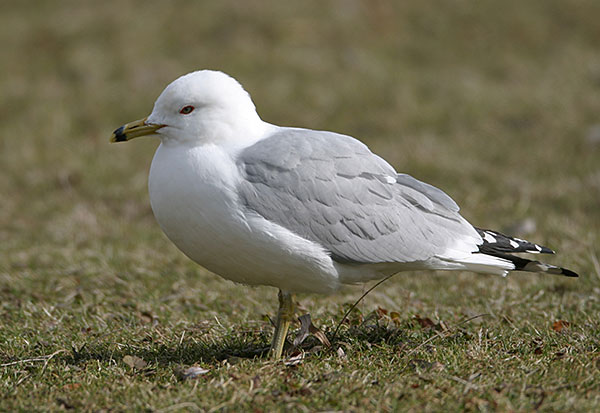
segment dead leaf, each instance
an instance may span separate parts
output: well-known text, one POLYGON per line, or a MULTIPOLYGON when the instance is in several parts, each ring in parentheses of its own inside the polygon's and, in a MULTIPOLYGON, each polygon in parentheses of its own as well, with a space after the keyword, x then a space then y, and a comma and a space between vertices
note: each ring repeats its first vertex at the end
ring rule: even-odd
POLYGON ((390 317, 396 326, 399 326, 401 322, 400 315, 398 312, 395 312, 393 311, 389 313, 390 317))
POLYGON ((138 370, 140 370, 146 367, 148 363, 142 359, 136 356, 127 355, 123 357, 123 362, 128 365, 132 368, 138 370))
POLYGON ((180 370, 178 373, 182 380, 194 379, 209 372, 209 370, 202 368, 198 366, 191 366, 191 367, 184 369, 180 370))
POLYGON ((560 332, 566 329, 570 328, 570 322, 563 320, 557 320, 559 321, 555 321, 552 325, 552 330, 557 331, 555 332, 560 332))
POLYGON ((563 359, 566 355, 566 351, 564 350, 560 350, 554 353, 554 359, 556 360, 563 359))
POLYGON ((258 389, 260 386, 262 381, 259 375, 257 375, 253 377, 250 382, 250 391, 252 391, 254 389, 258 389))
POLYGON ((140 313, 140 318, 143 323, 151 323, 153 319, 153 315, 150 313, 146 311, 144 311, 140 313))
POLYGON ((415 319, 419 324, 422 328, 431 328, 435 327, 435 323, 429 318, 422 318, 418 315, 415 315, 415 319))
POLYGON ((78 388, 81 387, 81 383, 70 383, 65 385, 61 387, 66 390, 73 390, 78 388))
POLYGON ((321 343, 322 345, 326 347, 330 347, 332 345, 331 344, 325 334, 320 329, 316 327, 311 323, 310 328, 310 333, 316 337, 321 343))
POLYGON ((379 318, 382 318, 388 314, 388 310, 381 307, 378 307, 376 311, 377 314, 379 318))
POLYGON ((347 361, 348 359, 342 347, 338 347, 336 352, 337 352, 338 357, 343 361, 347 361))
POLYGON ((155 315, 148 311, 142 311, 139 315, 140 318, 143 323, 148 324, 152 323, 153 326, 156 326, 158 323, 158 317, 155 315))
POLYGON ((295 366, 299 364, 303 361, 305 353, 301 352, 296 355, 291 357, 283 362, 287 366, 295 366))

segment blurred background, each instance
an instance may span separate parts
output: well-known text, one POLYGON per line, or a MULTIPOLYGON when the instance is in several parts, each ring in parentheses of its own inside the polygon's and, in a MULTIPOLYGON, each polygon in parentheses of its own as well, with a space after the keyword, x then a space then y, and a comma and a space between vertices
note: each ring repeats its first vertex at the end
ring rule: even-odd
MULTIPOLYGON (((597 0, 364 1, 182 1, 1 0, 0 5, 0 338, 1 388, 9 391, 0 410, 81 409, 151 410, 191 399, 212 407, 241 389, 247 399, 274 409, 292 385, 287 381, 312 376, 312 392, 288 394, 315 410, 342 410, 387 400, 421 406, 416 412, 468 409, 536 410, 543 401, 547 411, 593 410, 597 406, 600 269, 600 4, 597 0), (547 260, 581 273, 579 280, 520 272, 505 278, 467 273, 407 273, 396 276, 363 300, 349 321, 352 326, 393 313, 396 341, 361 336, 372 330, 346 334, 348 359, 319 355, 299 367, 298 374, 255 360, 243 360, 236 371, 243 378, 234 383, 221 360, 268 345, 271 328, 264 314, 274 314, 276 301, 274 288, 247 288, 223 280, 188 260, 165 238, 153 217, 147 194, 147 174, 158 140, 144 139, 117 145, 108 144, 112 131, 124 123, 147 116, 164 86, 184 73, 203 68, 219 69, 237 78, 251 94, 262 118, 276 124, 330 130, 356 136, 400 170, 446 190, 461 206, 463 215, 475 225, 509 232, 556 249, 560 254, 547 260), (172 365, 201 363, 212 371, 202 388, 177 382, 172 365), (429 381, 410 364, 415 356, 448 368, 429 381), (150 365, 140 375, 124 361, 132 353, 150 365), (545 387, 540 402, 527 391, 545 387), (265 380, 260 390, 252 387, 259 375, 265 380), (478 387, 479 402, 468 401, 478 387)), ((330 333, 366 286, 357 286, 330 297, 302 296, 299 300, 318 325, 330 333)))
MULTIPOLYGON (((246 289, 221 280, 188 261, 168 242, 153 219, 147 196, 147 173, 157 141, 150 139, 110 146, 109 134, 123 123, 146 116, 163 87, 180 75, 202 68, 220 69, 237 78, 251 94, 263 120, 278 124, 336 131, 358 137, 398 169, 442 188, 461 204, 463 215, 478 226, 510 231, 559 250, 561 256, 549 259, 579 272, 585 277, 571 284, 552 277, 516 275, 508 280, 469 274, 425 274, 393 280, 387 290, 374 294, 372 303, 388 300, 393 306, 412 294, 427 302, 455 304, 474 297, 556 286, 597 298, 600 208, 600 2, 589 0, 399 2, 371 1, 305 1, 292 4, 279 1, 8 1, 0 2, 0 245, 0 289, 6 309, 17 298, 32 302, 81 299, 85 305, 131 304, 153 308, 155 312, 191 308, 199 318, 208 318, 211 310, 251 317, 275 300, 272 289, 246 289), (431 291, 447 291, 441 300, 431 291), (174 299, 159 301, 171 292, 174 299)), ((358 294, 352 289, 344 301, 358 294)))

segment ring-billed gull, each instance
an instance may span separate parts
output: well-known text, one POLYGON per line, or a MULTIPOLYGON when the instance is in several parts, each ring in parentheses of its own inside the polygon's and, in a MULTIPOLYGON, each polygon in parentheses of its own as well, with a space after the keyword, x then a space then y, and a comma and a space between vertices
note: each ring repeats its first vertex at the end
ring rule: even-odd
POLYGON ((296 292, 332 293, 344 285, 379 279, 404 270, 466 270, 504 275, 514 270, 578 276, 570 270, 515 256, 510 253, 553 253, 548 248, 497 232, 474 227, 461 216, 457 204, 441 190, 405 174, 399 174, 384 160, 371 152, 367 146, 352 137, 331 132, 276 126, 262 121, 249 95, 235 79, 221 72, 202 70, 182 76, 168 85, 155 102, 152 113, 146 118, 124 125, 114 131, 110 141, 119 142, 147 135, 156 135, 162 140, 153 158, 149 176, 149 192, 152 209, 160 226, 170 240, 192 260, 224 278, 243 284, 272 286, 279 288, 279 309, 271 351, 275 360, 281 357, 286 336, 294 311, 292 294, 296 292))

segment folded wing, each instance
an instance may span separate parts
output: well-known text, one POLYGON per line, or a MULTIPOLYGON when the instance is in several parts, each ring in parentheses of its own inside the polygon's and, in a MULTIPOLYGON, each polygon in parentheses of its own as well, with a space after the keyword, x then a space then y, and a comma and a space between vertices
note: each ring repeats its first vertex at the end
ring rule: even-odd
POLYGON ((301 129, 281 128, 278 132, 242 151, 237 160, 244 177, 239 189, 241 200, 247 208, 299 235, 320 244, 339 262, 360 263, 407 262, 424 261, 450 250, 457 250, 465 254, 477 251, 477 247, 482 241, 476 230, 460 216, 457 204, 441 190, 405 174, 398 174, 386 161, 374 154, 362 143, 351 137, 334 133, 301 129))

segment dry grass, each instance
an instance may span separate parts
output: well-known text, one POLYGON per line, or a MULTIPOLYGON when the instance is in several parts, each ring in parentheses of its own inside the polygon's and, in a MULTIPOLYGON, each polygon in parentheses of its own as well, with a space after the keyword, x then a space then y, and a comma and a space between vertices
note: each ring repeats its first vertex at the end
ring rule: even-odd
MULTIPOLYGON (((439 410, 592 411, 600 404, 599 314, 600 310, 600 139, 598 131, 600 105, 599 2, 590 1, 454 1, 429 5, 415 2, 307 1, 291 6, 281 2, 5 1, 0 6, 0 171, 0 378, 0 410, 143 410, 162 411, 227 410, 439 410), (263 118, 274 123, 340 131, 361 138, 400 170, 442 187, 461 203, 464 216, 480 226, 514 231, 560 251, 552 261, 577 270, 583 277, 575 280, 520 273, 506 279, 463 273, 408 273, 397 276, 369 295, 344 327, 337 343, 347 357, 329 352, 313 353, 297 366, 276 365, 259 356, 272 332, 264 314, 273 313, 276 301, 274 289, 238 287, 204 271, 183 257, 162 235, 152 216, 146 193, 147 171, 156 143, 149 140, 116 146, 108 145, 109 132, 121 124, 145 115, 164 86, 180 74, 203 67, 221 69, 237 77, 251 93, 263 118), (180 380, 180 369, 196 364, 211 371, 196 380, 180 380), (136 370, 122 360, 128 355, 141 357, 148 365, 136 370), (537 224, 526 233, 518 223, 528 218, 537 224), (570 322, 561 332, 551 327, 558 319, 570 322)), ((301 302, 329 335, 349 304, 362 293, 359 287, 331 297, 301 296, 301 302)))

